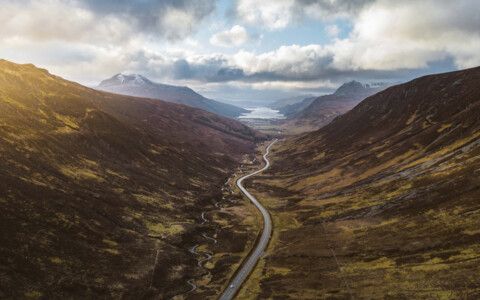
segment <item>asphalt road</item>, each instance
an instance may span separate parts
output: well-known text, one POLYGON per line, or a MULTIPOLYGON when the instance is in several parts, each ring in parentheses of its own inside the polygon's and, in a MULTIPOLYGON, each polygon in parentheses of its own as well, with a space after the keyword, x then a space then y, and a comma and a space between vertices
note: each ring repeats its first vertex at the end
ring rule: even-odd
POLYGON ((243 180, 259 173, 270 167, 270 163, 267 157, 270 148, 277 140, 276 138, 267 148, 263 158, 267 164, 261 169, 242 177, 237 181, 237 185, 242 192, 246 195, 262 214, 264 221, 264 229, 260 240, 256 248, 245 264, 238 271, 234 279, 229 284, 224 292, 219 299, 224 300, 232 299, 241 286, 245 279, 252 270, 254 266, 263 254, 272 230, 271 219, 266 209, 242 186, 243 180))

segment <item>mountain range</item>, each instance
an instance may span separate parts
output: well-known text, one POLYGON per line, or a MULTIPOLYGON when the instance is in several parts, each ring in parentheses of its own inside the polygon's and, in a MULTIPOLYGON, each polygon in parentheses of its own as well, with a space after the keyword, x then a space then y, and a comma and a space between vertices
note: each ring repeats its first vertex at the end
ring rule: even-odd
MULTIPOLYGON (((272 168, 246 182, 251 193, 269 200, 265 202, 274 218, 274 238, 267 250, 268 256, 262 264, 262 276, 254 275, 258 298, 349 299, 478 299, 480 295, 478 284, 478 267, 480 263, 480 202, 480 101, 480 67, 455 72, 425 76, 406 83, 390 87, 366 99, 319 130, 283 140, 274 146, 270 157, 272 168)), ((343 86, 330 98, 341 99, 351 92, 343 86)), ((327 101, 319 97, 318 102, 327 101)))
POLYGON ((284 115, 286 118, 291 117, 307 108, 317 98, 316 96, 312 96, 310 97, 304 98, 302 97, 301 101, 283 106, 278 109, 280 113, 284 115))
POLYGON ((315 130, 320 128, 326 125, 336 117, 348 111, 354 107, 364 99, 381 91, 387 87, 386 84, 363 84, 357 81, 353 81, 342 84, 333 94, 321 96, 316 98, 306 98, 301 102, 286 107, 279 110, 289 117, 286 122, 291 131, 296 133, 315 130))
POLYGON ((231 118, 235 118, 249 111, 242 108, 229 104, 206 98, 188 87, 168 85, 154 82, 143 76, 138 74, 125 75, 123 74, 118 74, 108 79, 102 81, 95 89, 118 94, 157 99, 166 101, 186 105, 231 118))
MULTIPOLYGON (((232 119, 186 105, 168 102, 153 96, 159 91, 190 101, 193 90, 154 83, 139 75, 117 75, 101 84, 105 88, 114 87, 146 93, 138 97, 96 90, 65 80, 31 64, 21 65, 0 59, 0 281, 0 299, 169 299, 177 295, 184 297, 194 284, 197 291, 187 296, 196 299, 215 298, 229 285, 228 281, 254 244, 261 223, 254 210, 233 187, 236 175, 261 168, 263 142, 270 137, 232 119)), ((344 84, 332 94, 314 98, 307 107, 288 118, 285 125, 303 134, 285 137, 270 148, 270 168, 243 181, 244 187, 267 207, 272 217, 273 233, 264 254, 237 295, 239 299, 479 299, 480 207, 480 67, 454 72, 425 76, 400 85, 364 84, 354 81, 344 84)), ((283 107, 301 104, 304 100, 283 107)))
POLYGON ((311 94, 307 95, 302 95, 291 97, 279 99, 269 104, 268 105, 269 108, 277 110, 280 110, 285 107, 291 105, 298 103, 302 101, 307 98, 316 98, 312 95, 311 94))

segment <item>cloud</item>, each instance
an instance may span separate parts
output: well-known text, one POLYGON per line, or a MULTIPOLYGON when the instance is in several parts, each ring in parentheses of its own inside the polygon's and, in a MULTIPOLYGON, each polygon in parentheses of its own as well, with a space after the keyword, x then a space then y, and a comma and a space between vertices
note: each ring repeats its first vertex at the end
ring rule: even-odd
POLYGON ((352 17, 364 9, 370 4, 376 2, 376 0, 295 0, 295 4, 292 9, 294 14, 299 18, 311 17, 324 20, 352 17))
POLYGON ((98 39, 105 43, 119 43, 124 42, 126 37, 131 34, 130 29, 126 24, 117 19, 110 17, 106 17, 101 22, 97 22, 95 15, 89 11, 77 6, 73 6, 68 3, 54 0, 45 0, 43 1, 18 1, 20 2, 8 1, 2 4, 2 9, 0 13, 0 18, 2 22, 0 29, 0 38, 7 39, 12 39, 16 38, 38 42, 52 41, 79 42, 90 42, 98 39))
POLYGON ((231 12, 238 21, 244 24, 255 26, 260 26, 272 30, 282 29, 294 23, 298 23, 307 19, 333 20, 339 18, 344 18, 352 16, 374 1, 375 0, 265 0, 261 1, 251 0, 236 0, 232 8, 231 12))
POLYGON ((226 30, 215 34, 210 38, 210 44, 223 47, 237 47, 242 45, 251 38, 244 27, 238 25, 234 25, 230 30, 226 30))
POLYGON ((128 0, 63 0, 24 0, 18 1, 6 0, 2 2, 0 37, 6 37, 19 36, 38 41, 51 41, 85 42, 96 44, 120 44, 140 36, 179 40, 188 36, 197 30, 200 23, 210 15, 216 9, 215 0, 140 0, 134 1, 128 0))
POLYGON ((99 18, 115 16, 115 18, 122 19, 129 22, 130 25, 135 27, 137 32, 144 34, 146 33, 158 37, 162 37, 171 40, 177 40, 185 38, 198 29, 200 23, 213 13, 216 8, 216 4, 215 0, 104 0, 100 1, 96 0, 81 0, 80 3, 99 18))
POLYGON ((334 25, 329 25, 325 27, 325 30, 328 36, 331 37, 336 37, 340 34, 341 30, 340 29, 337 25, 333 24, 334 25))
POLYGON ((242 90, 324 90, 351 79, 366 81, 397 81, 433 72, 480 66, 480 2, 471 0, 426 0, 422 1, 408 0, 349 0, 267 0, 261 1, 235 0, 232 10, 238 25, 217 33, 202 42, 188 38, 215 9, 214 0, 170 0, 166 1, 142 0, 133 1, 121 0, 3 0, 0 12, 0 56, 20 62, 33 62, 49 69, 54 73, 91 85, 120 71, 142 73, 154 80, 166 83, 216 87, 223 85, 235 86, 242 90), (313 37, 311 45, 284 45, 270 51, 259 52, 258 48, 228 50, 223 53, 211 53, 209 43, 224 47, 240 47, 257 37, 248 32, 259 30, 245 25, 258 26, 272 31, 313 20, 321 20, 332 40, 326 44, 315 44, 313 37), (338 27, 337 18, 345 18, 352 29, 348 36, 345 27, 338 27))
POLYGON ((336 41, 326 48, 335 55, 332 67, 343 70, 348 69, 359 70, 363 69, 384 70, 426 68, 429 62, 445 59, 451 57, 459 68, 473 67, 480 65, 480 13, 480 5, 479 1, 459 0, 454 2, 426 0, 421 2, 410 0, 400 2, 391 0, 380 0, 367 8, 361 11, 355 19, 353 31, 348 38, 336 41))
MULTIPOLYGON (((310 16, 327 20, 336 17, 348 16, 354 28, 348 37, 341 39, 335 39, 329 44, 323 45, 295 46, 283 46, 276 50, 258 55, 251 52, 240 51, 231 58, 232 64, 241 67, 246 75, 244 80, 283 81, 312 80, 344 78, 398 78, 407 77, 427 71, 436 62, 453 62, 456 68, 466 68, 480 65, 480 2, 471 0, 441 1, 426 0, 421 2, 410 0, 401 1, 388 0, 366 1, 318 1, 302 0, 264 1, 258 7, 258 12, 248 15, 247 11, 256 5, 254 1, 238 0, 236 4, 237 13, 244 11, 245 21, 275 29, 310 16), (287 8, 283 11, 279 9, 282 5, 287 8), (306 8, 312 9, 308 14, 306 8)), ((338 35, 340 29, 332 24, 326 27, 326 31, 332 36, 338 35)), ((445 63, 446 71, 454 67, 449 63, 445 63)), ((243 18, 242 12, 236 16, 243 18)))
POLYGON ((300 80, 301 79, 306 80, 318 78, 319 74, 323 72, 331 61, 331 56, 321 45, 310 45, 302 47, 297 45, 283 46, 274 51, 256 55, 252 52, 240 51, 231 58, 233 64, 242 68, 246 74, 252 77, 268 77, 282 79, 300 80))
POLYGON ((291 21, 292 17, 292 8, 294 4, 295 0, 266 0, 262 1, 250 0, 237 0, 233 8, 233 13, 238 20, 249 25, 261 25, 264 27, 271 29, 278 29, 285 28, 291 21))

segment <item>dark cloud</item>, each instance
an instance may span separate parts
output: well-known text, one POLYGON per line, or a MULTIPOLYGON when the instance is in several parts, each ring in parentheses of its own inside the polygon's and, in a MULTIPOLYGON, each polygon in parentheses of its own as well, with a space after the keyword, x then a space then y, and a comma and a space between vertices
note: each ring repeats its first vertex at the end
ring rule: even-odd
MULTIPOLYGON (((242 68, 227 67, 223 67, 224 61, 220 60, 207 60, 202 63, 190 64, 185 60, 178 60, 173 63, 171 67, 164 66, 162 74, 157 73, 156 76, 168 76, 167 72, 172 72, 175 80, 189 80, 193 79, 201 82, 210 83, 225 83, 234 81, 247 83, 270 82, 303 82, 328 81, 338 85, 351 80, 357 80, 365 82, 387 82, 394 83, 411 79, 428 74, 452 71, 457 69, 456 68, 451 57, 444 60, 430 63, 426 68, 407 69, 383 70, 366 69, 364 70, 338 70, 327 65, 328 60, 323 59, 323 66, 320 62, 316 63, 314 68, 298 73, 290 73, 282 71, 263 71, 247 74, 242 68)), ((305 88, 302 92, 314 92, 319 93, 330 92, 332 88, 319 87, 317 88, 305 88)))
POLYGON ((323 14, 333 14, 346 13, 353 14, 357 13, 364 8, 365 5, 375 2, 377 0, 338 0, 334 1, 328 0, 295 0, 295 4, 292 9, 299 14, 303 15, 308 12, 314 10, 323 14))
POLYGON ((179 80, 183 80, 194 79, 205 82, 223 82, 241 80, 245 77, 243 70, 238 68, 225 67, 227 62, 225 59, 211 58, 210 59, 206 59, 199 63, 192 64, 183 59, 177 60, 173 62, 172 66, 173 78, 179 80))
POLYGON ((215 75, 208 78, 210 81, 215 82, 221 82, 239 80, 245 78, 245 75, 243 70, 242 69, 234 68, 222 68, 217 71, 215 75))

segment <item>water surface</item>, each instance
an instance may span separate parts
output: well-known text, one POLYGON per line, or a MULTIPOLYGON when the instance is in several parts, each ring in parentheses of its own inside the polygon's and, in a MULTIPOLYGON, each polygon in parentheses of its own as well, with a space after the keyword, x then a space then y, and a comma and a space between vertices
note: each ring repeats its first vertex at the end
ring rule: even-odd
POLYGON ((249 113, 245 113, 240 116, 239 118, 248 118, 267 119, 280 119, 284 118, 283 114, 281 114, 278 110, 274 110, 270 108, 266 107, 253 107, 249 108, 245 108, 250 111, 249 113))

